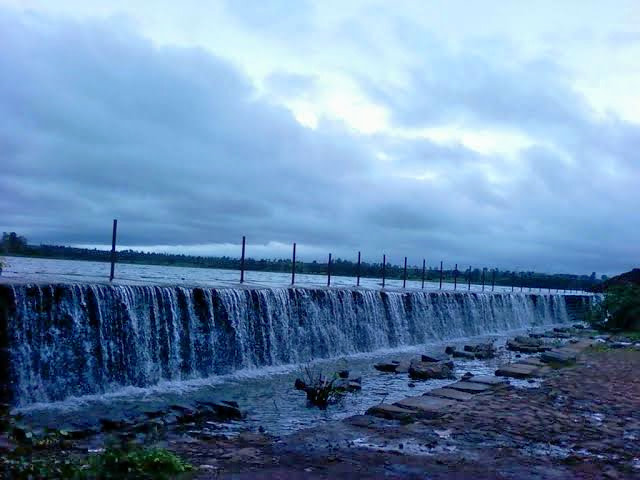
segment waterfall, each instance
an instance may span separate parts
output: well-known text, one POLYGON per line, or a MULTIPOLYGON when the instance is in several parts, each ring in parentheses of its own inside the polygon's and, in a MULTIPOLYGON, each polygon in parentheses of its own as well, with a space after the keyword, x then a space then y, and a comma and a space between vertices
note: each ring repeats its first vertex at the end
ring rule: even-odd
POLYGON ((116 390, 126 386, 150 386, 164 380, 185 380, 223 374, 239 369, 296 363, 445 339, 471 336, 569 321, 563 296, 501 293, 433 292, 393 292, 359 289, 267 288, 252 289, 60 284, 56 285, 0 285, 0 296, 5 304, 0 321, 4 326, 10 361, 11 402, 18 406, 116 390))

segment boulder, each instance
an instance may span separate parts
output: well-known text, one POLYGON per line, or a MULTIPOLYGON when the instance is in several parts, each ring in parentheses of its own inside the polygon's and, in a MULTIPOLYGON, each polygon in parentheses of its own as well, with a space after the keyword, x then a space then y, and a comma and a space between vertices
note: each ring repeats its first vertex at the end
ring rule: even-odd
POLYGON ((374 368, 377 370, 388 373, 395 373, 398 366, 398 363, 393 362, 389 363, 383 362, 382 363, 378 363, 374 364, 374 368))
POLYGON ((442 362, 447 361, 449 360, 449 356, 447 354, 438 352, 428 352, 421 355, 421 361, 424 362, 442 362))
POLYGON ((409 371, 409 376, 413 379, 417 380, 440 379, 454 378, 452 368, 448 362, 440 362, 436 363, 432 362, 412 362, 409 371))
POLYGON ((455 350, 456 352, 456 347, 454 346, 447 346, 445 349, 445 353, 449 355, 452 355, 455 350))
POLYGON ((340 378, 344 379, 349 378, 349 371, 347 370, 341 370, 343 371, 339 371, 338 374, 339 378, 340 378))

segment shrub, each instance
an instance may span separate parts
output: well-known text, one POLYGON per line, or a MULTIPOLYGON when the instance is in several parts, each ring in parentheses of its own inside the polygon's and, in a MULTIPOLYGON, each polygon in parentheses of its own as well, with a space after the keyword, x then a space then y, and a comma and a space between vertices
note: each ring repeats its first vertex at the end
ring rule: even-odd
POLYGON ((640 329, 640 286, 629 284, 628 285, 612 286, 605 292, 603 301, 599 304, 593 307, 590 317, 590 323, 606 329, 629 330, 636 330, 640 329))

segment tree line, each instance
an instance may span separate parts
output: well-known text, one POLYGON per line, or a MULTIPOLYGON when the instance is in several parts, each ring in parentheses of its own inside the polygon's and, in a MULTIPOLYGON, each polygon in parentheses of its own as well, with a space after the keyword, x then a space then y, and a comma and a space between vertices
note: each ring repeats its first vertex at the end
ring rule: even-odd
MULTIPOLYGON (((482 283, 483 269, 485 285, 491 285, 493 280, 497 286, 513 286, 518 289, 547 289, 588 290, 599 284, 595 272, 590 275, 558 274, 549 274, 530 271, 522 272, 507 270, 474 268, 463 270, 446 269, 442 271, 443 282, 453 282, 456 278, 462 289, 467 282, 478 284, 482 283)), ((44 244, 30 245, 25 237, 18 235, 14 232, 4 232, 0 246, 0 254, 44 258, 106 262, 110 262, 110 251, 103 250, 44 244)), ((240 270, 240 259, 226 256, 211 257, 137 251, 128 249, 117 251, 117 259, 118 263, 226 269, 240 270)), ((292 259, 261 259, 245 258, 245 270, 250 271, 279 272, 292 272, 292 259)), ((357 262, 338 258, 332 261, 331 275, 355 277, 358 269, 357 262)), ((315 261, 308 262, 296 261, 296 273, 326 275, 328 270, 328 263, 315 261)), ((360 276, 364 278, 382 278, 383 263, 360 262, 360 276)), ((405 266, 388 264, 384 267, 386 279, 403 279, 405 266)), ((433 282, 440 279, 439 265, 425 268, 425 280, 433 282)), ((420 281, 422 277, 422 266, 412 266, 407 268, 407 279, 420 281)))

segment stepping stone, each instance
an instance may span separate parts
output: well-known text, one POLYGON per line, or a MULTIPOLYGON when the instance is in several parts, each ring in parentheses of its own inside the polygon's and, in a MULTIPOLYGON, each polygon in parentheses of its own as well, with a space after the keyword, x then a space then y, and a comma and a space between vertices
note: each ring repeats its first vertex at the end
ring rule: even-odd
POLYGON ((552 350, 554 351, 545 352, 541 354, 541 361, 548 363, 553 363, 568 364, 572 363, 576 361, 576 355, 574 352, 570 352, 558 350, 552 350))
POLYGON ((494 376, 486 375, 476 375, 466 379, 467 382, 477 383, 489 385, 496 387, 508 386, 509 382, 505 380, 494 376))
POLYGON ((470 399, 474 396, 472 394, 461 391, 448 388, 438 388, 423 394, 427 396, 432 396, 444 398, 452 400, 461 401, 465 401, 470 399))
POLYGON ((424 418, 435 418, 443 415, 447 409, 457 403, 455 400, 428 396, 416 396, 412 397, 408 397, 393 404, 401 408, 416 411, 418 415, 424 418))
POLYGON ((500 367, 495 373, 496 376, 500 376, 516 378, 520 379, 533 377, 538 375, 539 368, 536 366, 524 364, 509 364, 500 367))
POLYGON ((366 414, 387 419, 398 420, 413 420, 416 413, 412 410, 407 409, 396 405, 386 404, 381 404, 370 408, 367 410, 366 414))
POLYGON ((460 381, 449 385, 445 388, 454 389, 460 391, 469 393, 474 394, 482 393, 491 391, 494 388, 490 385, 468 381, 460 381))
POLYGON ((531 366, 541 367, 545 365, 538 357, 529 357, 518 362, 516 363, 520 364, 533 365, 531 366))

